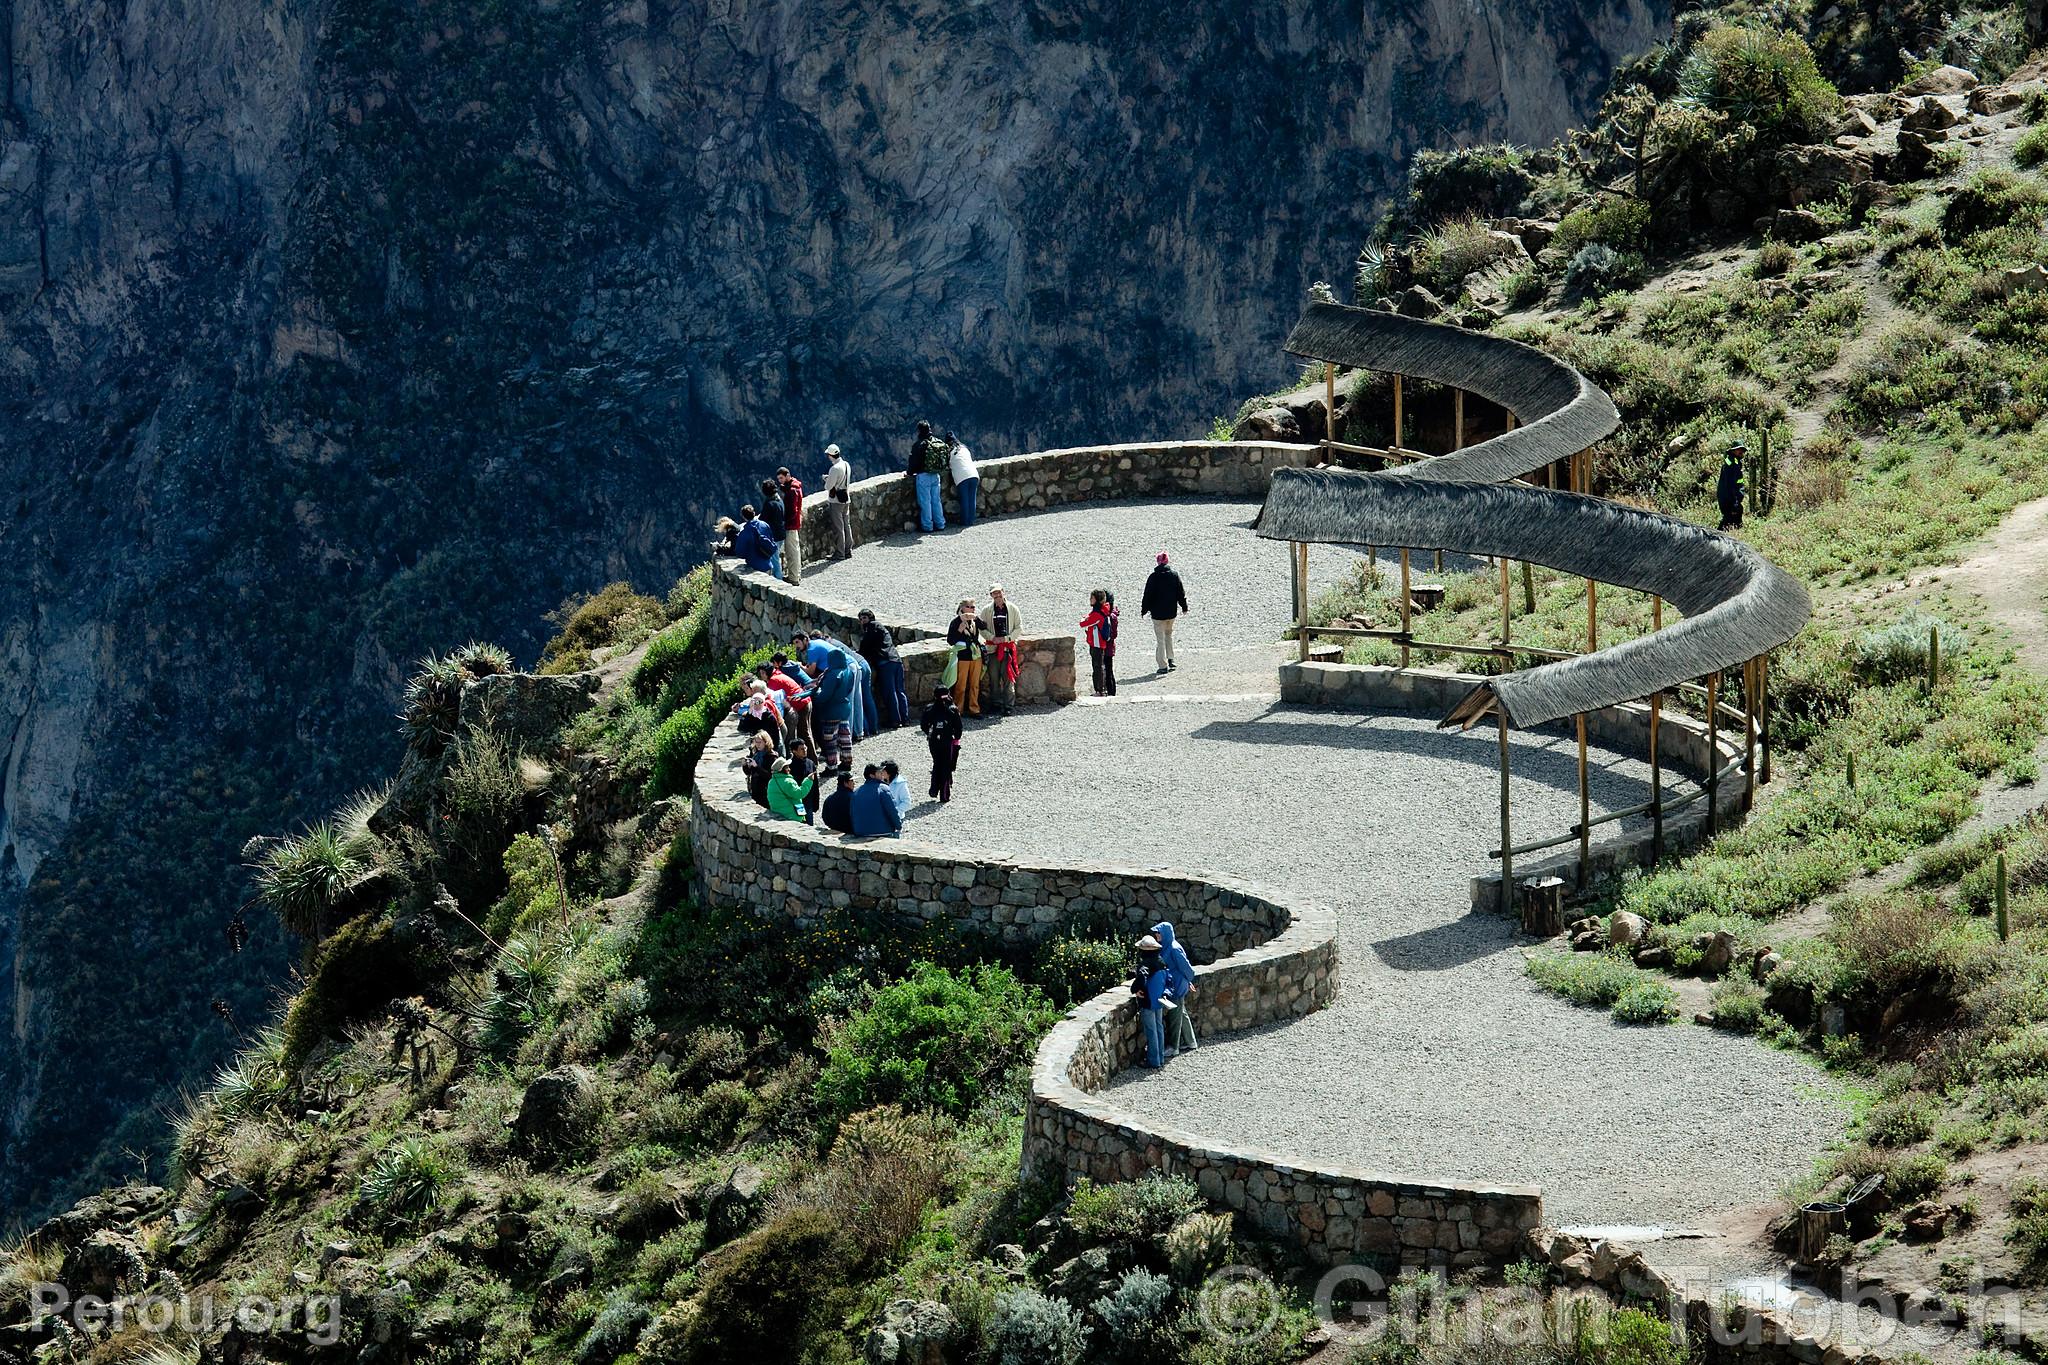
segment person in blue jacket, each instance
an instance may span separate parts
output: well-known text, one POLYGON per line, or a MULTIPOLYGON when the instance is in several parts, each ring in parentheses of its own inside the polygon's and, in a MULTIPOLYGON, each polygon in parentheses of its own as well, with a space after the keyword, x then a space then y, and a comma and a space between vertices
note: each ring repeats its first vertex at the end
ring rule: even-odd
POLYGON ((734 552, 743 558, 750 568, 780 575, 780 545, 771 536, 768 526, 757 516, 753 506, 742 507, 743 524, 734 539, 734 552))
POLYGON ((792 642, 812 665, 814 670, 822 665, 831 650, 838 649, 846 654, 856 671, 856 700, 850 717, 853 739, 858 740, 879 732, 872 668, 867 659, 845 643, 823 633, 798 631, 793 634, 792 642))
POLYGON ((1188 1006, 1188 997, 1193 993, 1196 972, 1185 950, 1178 942, 1172 924, 1163 921, 1152 927, 1152 936, 1160 942, 1162 962, 1169 975, 1168 997, 1178 1008, 1169 1010, 1166 1056, 1171 1057, 1182 1051, 1195 1051, 1198 1045, 1188 1006))
POLYGON ((1160 940, 1148 933, 1138 941, 1139 966, 1131 984, 1131 992, 1137 1005, 1145 1040, 1147 1068, 1157 1069, 1165 1065, 1164 1016, 1170 977, 1162 959, 1160 940))
POLYGON ((857 676, 843 650, 827 650, 810 692, 813 708, 813 724, 817 731, 820 767, 827 770, 836 768, 843 772, 851 770, 853 742, 851 720, 856 700, 857 676))
POLYGON ((879 766, 870 764, 864 769, 863 784, 853 793, 850 811, 854 835, 859 836, 880 836, 901 837, 902 819, 890 797, 889 790, 879 766))

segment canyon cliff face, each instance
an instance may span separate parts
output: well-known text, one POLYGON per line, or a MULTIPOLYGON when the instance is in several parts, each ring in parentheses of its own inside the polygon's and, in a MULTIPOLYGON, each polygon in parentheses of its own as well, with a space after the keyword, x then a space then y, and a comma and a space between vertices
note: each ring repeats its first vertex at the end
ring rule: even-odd
POLYGON ((478 636, 533 654, 540 614, 570 593, 621 577, 658 592, 701 554, 704 525, 780 462, 813 474, 830 439, 866 474, 895 462, 915 416, 955 427, 989 455, 1045 445, 1192 434, 1289 370, 1277 347, 1313 279, 1348 280, 1353 253, 1414 149, 1556 135, 1592 107, 1614 63, 1661 37, 1667 5, 1563 0, 1210 3, 646 0, 331 0, 10 0, 0 132, 0 982, 0 1214, 28 1212, 158 1149, 162 1105, 265 1019, 291 950, 256 911, 247 949, 231 953, 226 926, 247 893, 241 841, 321 814, 363 774, 391 767, 395 695, 414 658, 478 636))

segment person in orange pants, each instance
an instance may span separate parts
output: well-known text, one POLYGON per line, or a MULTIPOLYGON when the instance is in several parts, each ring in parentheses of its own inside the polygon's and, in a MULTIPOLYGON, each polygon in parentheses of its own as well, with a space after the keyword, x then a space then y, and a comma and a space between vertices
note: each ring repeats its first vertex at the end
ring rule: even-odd
POLYGON ((983 627, 972 599, 963 599, 959 604, 958 613, 948 629, 947 639, 957 653, 956 676, 952 691, 956 706, 963 715, 977 717, 981 715, 980 698, 983 670, 983 627))

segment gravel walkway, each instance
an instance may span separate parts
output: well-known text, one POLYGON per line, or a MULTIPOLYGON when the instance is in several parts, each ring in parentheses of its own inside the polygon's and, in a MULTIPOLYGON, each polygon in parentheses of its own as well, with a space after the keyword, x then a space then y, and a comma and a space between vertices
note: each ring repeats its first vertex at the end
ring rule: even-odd
MULTIPOLYGON (((1212 869, 1338 909, 1343 986, 1334 1006, 1302 1021, 1216 1041, 1154 1073, 1128 1072, 1112 1086, 1118 1101, 1211 1138, 1422 1178, 1537 1182, 1552 1223, 1693 1224, 1770 1198, 1840 1134, 1843 1115, 1822 1073, 1801 1058, 1690 1025, 1632 1030, 1538 992, 1526 980, 1519 940, 1502 917, 1467 914, 1467 887, 1497 832, 1497 753, 1492 733, 1442 734, 1426 717, 1349 715, 1281 707, 1269 698, 1278 651, 1266 644, 1288 613, 1283 551, 1249 536, 1242 503, 1089 507, 989 522, 964 535, 924 538, 902 552, 872 552, 805 579, 818 595, 850 586, 864 601, 929 617, 953 590, 927 586, 941 567, 975 585, 1000 575, 1022 603, 1062 599, 1134 558, 1138 567, 1111 585, 1134 610, 1137 585, 1159 543, 1180 560, 1195 607, 1176 674, 1134 682, 1117 701, 1022 714, 969 732, 953 805, 919 804, 911 816, 919 840, 1034 858, 1212 869)), ((1563 737, 1522 734, 1513 753, 1517 834, 1564 829, 1576 816, 1572 750, 1563 737)), ((1593 792, 1601 811, 1642 800, 1646 770, 1612 755, 1599 760, 1593 792)), ((864 744, 864 757, 896 756, 921 795, 928 769, 921 741, 864 744)), ((1342 552, 1327 553, 1320 573, 1335 576, 1342 552)))

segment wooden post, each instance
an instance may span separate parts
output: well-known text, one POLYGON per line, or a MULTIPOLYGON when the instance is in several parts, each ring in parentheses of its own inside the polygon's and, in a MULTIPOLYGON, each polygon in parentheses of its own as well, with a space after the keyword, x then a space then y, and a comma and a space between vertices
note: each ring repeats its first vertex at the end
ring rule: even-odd
POLYGON ((1759 659, 1759 739, 1760 783, 1767 785, 1771 779, 1771 754, 1769 734, 1770 713, 1768 703, 1768 666, 1770 657, 1767 653, 1759 659))
POLYGON ((1403 376, 1397 372, 1393 377, 1393 434, 1390 448, 1397 451, 1403 448, 1404 422, 1403 399, 1403 376))
POLYGON ((1410 665, 1411 603, 1410 549, 1404 547, 1400 552, 1400 613, 1402 637, 1400 648, 1400 665, 1404 670, 1410 665))
POLYGON ((1293 548, 1293 572, 1297 604, 1297 625, 1300 662, 1307 662, 1310 656, 1308 570, 1308 546, 1306 542, 1295 542, 1293 548))
MULTIPOLYGON (((1325 405, 1326 411, 1325 444, 1336 441, 1336 434, 1334 426, 1335 382, 1336 366, 1334 362, 1325 362, 1325 405)), ((1326 457, 1331 453, 1326 449, 1326 457)))
POLYGON ((1457 388, 1454 392, 1454 418, 1453 451, 1460 450, 1464 447, 1465 425, 1465 391, 1457 388))
POLYGON ((1514 906, 1514 891, 1510 804, 1510 784, 1511 768, 1507 718, 1502 704, 1496 699, 1495 703, 1500 759, 1500 811, 1502 908, 1511 912, 1514 906))
POLYGON ((1534 615, 1536 608, 1533 580, 1533 564, 1528 561, 1521 561, 1524 608, 1525 614, 1534 615))
POLYGON ((1588 883, 1590 872, 1590 810, 1587 717, 1582 711, 1576 715, 1577 759, 1580 816, 1577 884, 1578 890, 1584 890, 1588 883))
POLYGON ((1754 682, 1755 660, 1745 662, 1743 669, 1743 689, 1745 765, 1744 811, 1749 810, 1753 804, 1757 782, 1756 759, 1755 690, 1754 682))
POLYGON ((1597 580, 1588 577, 1586 584, 1587 622, 1587 652, 1591 653, 1597 651, 1597 580))
POLYGON ((1661 595, 1653 595, 1653 631, 1662 629, 1662 616, 1663 600, 1661 595))
POLYGON ((1511 637, 1511 622, 1510 575, 1509 560, 1503 556, 1498 560, 1499 568, 1501 615, 1501 643, 1503 647, 1509 644, 1511 637))
POLYGON ((1718 749, 1718 697, 1720 674, 1717 670, 1706 678, 1707 735, 1709 743, 1706 795, 1705 833, 1710 839, 1718 831, 1718 775, 1720 768, 1718 749))
POLYGON ((1846 1236, 1848 1228, 1847 1211, 1841 1203, 1817 1202, 1802 1207, 1800 1211, 1798 1246, 1799 1259, 1811 1265, 1820 1264, 1826 1259, 1829 1244, 1837 1237, 1846 1236))
POLYGON ((1659 749, 1661 718, 1661 691, 1650 696, 1649 759, 1651 774, 1651 787, 1650 812, 1653 826, 1651 856, 1653 864, 1662 860, 1663 852, 1663 816, 1661 798, 1661 767, 1659 749))

